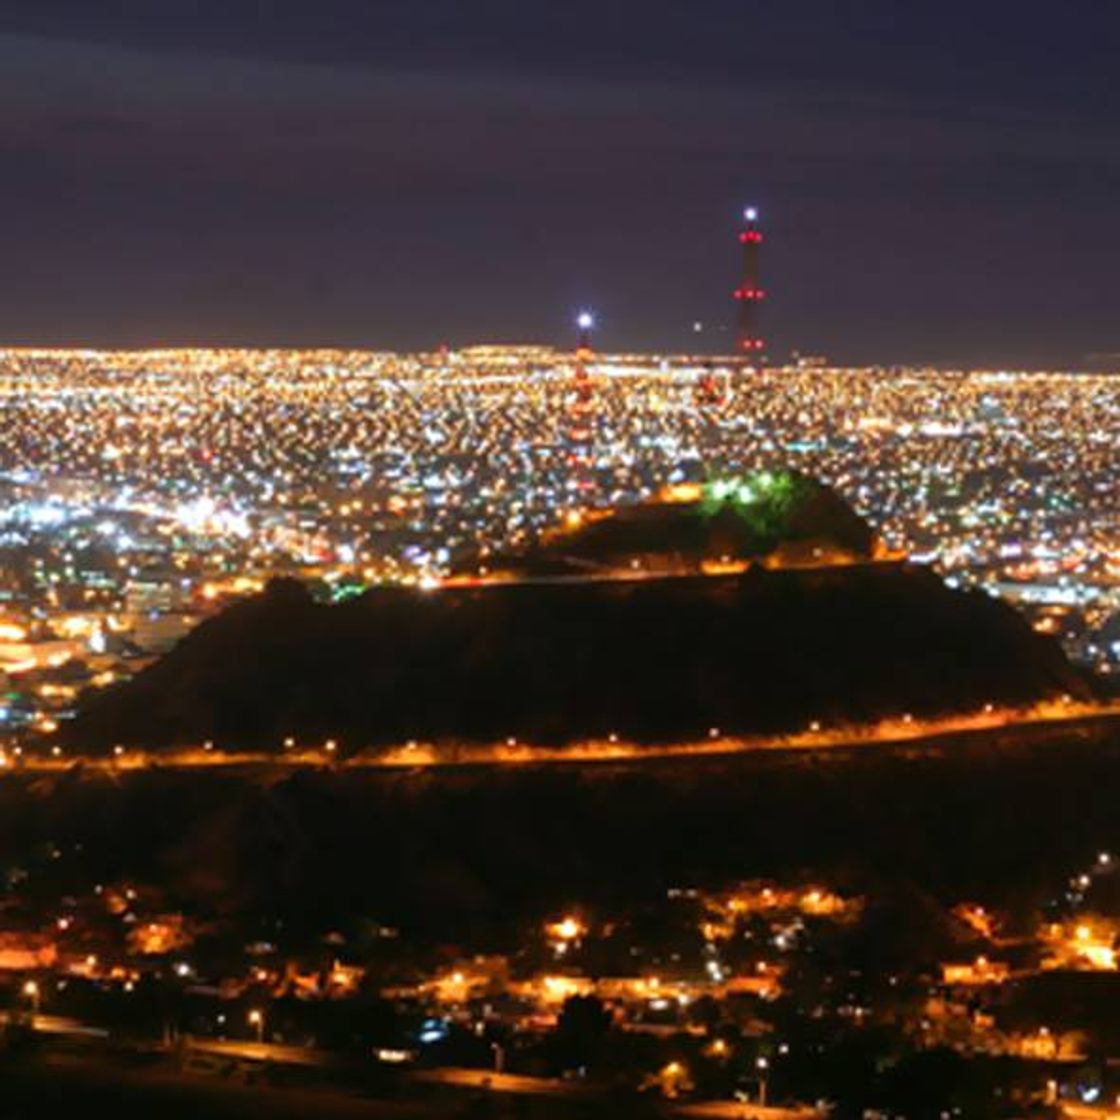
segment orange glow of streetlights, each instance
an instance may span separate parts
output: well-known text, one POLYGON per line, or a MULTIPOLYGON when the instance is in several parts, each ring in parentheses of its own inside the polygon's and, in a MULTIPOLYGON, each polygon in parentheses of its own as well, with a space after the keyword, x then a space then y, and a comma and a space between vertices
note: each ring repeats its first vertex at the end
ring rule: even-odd
POLYGON ((23 995, 30 1001, 33 1015, 37 1015, 39 1010, 40 1002, 40 988, 38 983, 33 979, 29 979, 24 984, 22 988, 23 995))

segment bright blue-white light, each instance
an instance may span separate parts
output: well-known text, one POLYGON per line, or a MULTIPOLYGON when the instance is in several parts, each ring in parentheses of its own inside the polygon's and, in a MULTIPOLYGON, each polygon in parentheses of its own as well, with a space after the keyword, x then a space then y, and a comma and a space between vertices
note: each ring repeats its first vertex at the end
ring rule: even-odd
POLYGON ((759 212, 757 208, 753 206, 745 208, 744 217, 747 222, 756 222, 759 216, 759 212))
POLYGON ((437 1019, 425 1019, 421 1026, 418 1036, 420 1042, 430 1045, 447 1039, 450 1033, 447 1022, 437 1019))
POLYGON ((594 325, 595 321, 593 313, 585 310, 579 313, 577 317, 577 326, 582 330, 590 330, 594 325))

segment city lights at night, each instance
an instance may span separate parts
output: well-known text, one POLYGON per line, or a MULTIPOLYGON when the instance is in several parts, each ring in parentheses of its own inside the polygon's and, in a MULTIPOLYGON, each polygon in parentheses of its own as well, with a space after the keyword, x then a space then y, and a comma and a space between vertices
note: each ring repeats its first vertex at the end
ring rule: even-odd
POLYGON ((1120 662, 1120 507, 1111 499, 1120 487, 1113 437, 1120 423, 1120 386, 1113 377, 1073 373, 852 369, 792 365, 748 373, 731 362, 710 368, 691 355, 595 355, 587 370, 593 409, 577 440, 569 430, 575 356, 555 349, 488 346, 430 355, 353 352, 9 352, 0 356, 0 535, 7 592, 0 609, 0 661, 14 692, 1 712, 8 729, 66 715, 79 687, 131 673, 126 646, 143 662, 229 600, 255 592, 273 575, 292 574, 320 583, 324 596, 337 599, 380 583, 441 578, 465 555, 500 553, 588 509, 642 501, 671 486, 787 464, 832 484, 877 530, 888 547, 930 564, 951 584, 984 589, 1017 605, 1039 631, 1057 636, 1074 659, 1109 675, 1120 662), (718 404, 697 403, 695 387, 710 372, 722 387, 718 404), (68 662, 72 680, 51 682, 68 662))
POLYGON ((1120 14, 1109 4, 847 2, 422 0, 400 3, 6 0, 0 6, 0 214, 6 266, 0 273, 0 1116, 428 1120, 1120 1120, 1120 336, 1116 284, 1120 14))

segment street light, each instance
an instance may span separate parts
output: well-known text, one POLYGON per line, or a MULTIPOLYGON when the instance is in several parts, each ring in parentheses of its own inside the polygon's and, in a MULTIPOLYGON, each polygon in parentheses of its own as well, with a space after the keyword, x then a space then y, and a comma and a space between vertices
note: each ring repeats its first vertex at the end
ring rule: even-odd
POLYGON ((768 1058, 761 1056, 756 1061, 756 1067, 759 1072, 759 1106, 765 1109, 767 1098, 767 1073, 769 1066, 768 1058))
POLYGON ((258 1043, 263 1043, 264 1018, 263 1013, 257 1009, 249 1010, 248 1017, 249 1024, 255 1028, 258 1043))
POLYGON ((23 986, 23 994, 31 1003, 32 1012, 33 1016, 38 1014, 40 1003, 40 989, 38 983, 33 979, 28 979, 23 986))

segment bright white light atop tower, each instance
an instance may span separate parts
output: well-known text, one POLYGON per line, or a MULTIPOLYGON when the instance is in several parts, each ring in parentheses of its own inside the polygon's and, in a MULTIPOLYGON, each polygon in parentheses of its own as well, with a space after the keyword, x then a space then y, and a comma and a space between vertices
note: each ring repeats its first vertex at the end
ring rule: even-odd
POLYGON ((589 311, 581 311, 577 318, 577 326, 582 330, 590 330, 594 325, 594 315, 589 311))
POLYGON ((750 222, 754 222, 758 219, 759 213, 758 209, 752 206, 745 209, 744 214, 746 221, 750 222))

